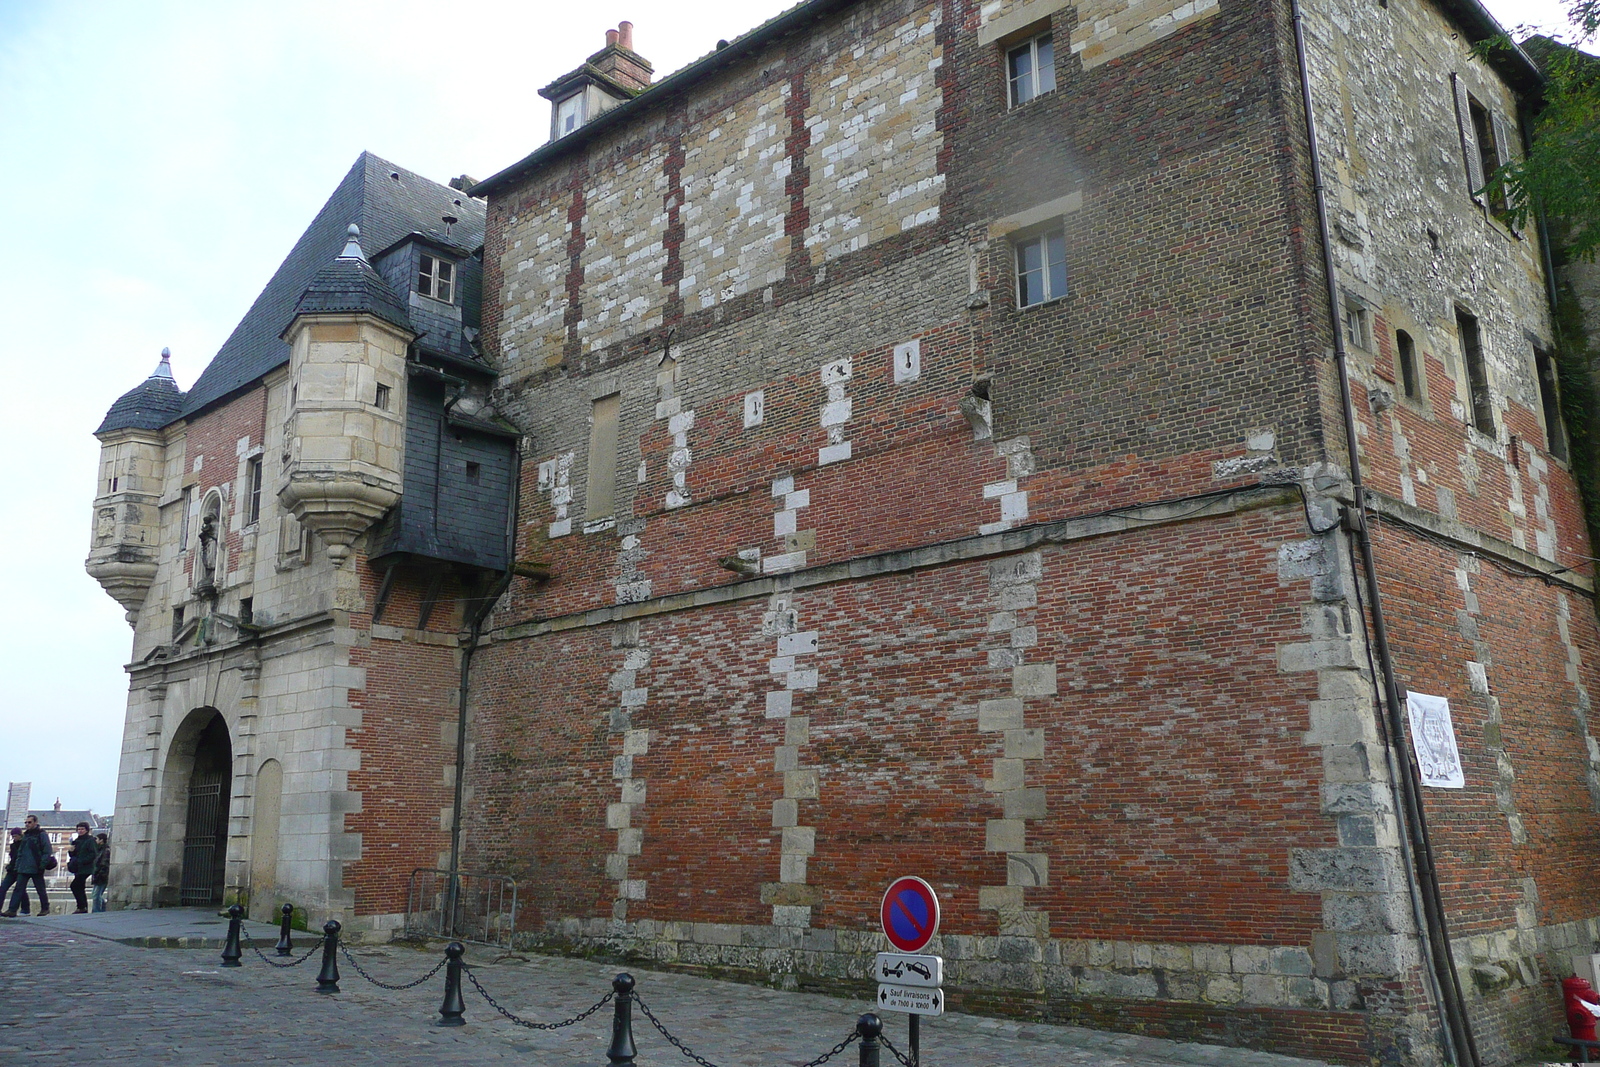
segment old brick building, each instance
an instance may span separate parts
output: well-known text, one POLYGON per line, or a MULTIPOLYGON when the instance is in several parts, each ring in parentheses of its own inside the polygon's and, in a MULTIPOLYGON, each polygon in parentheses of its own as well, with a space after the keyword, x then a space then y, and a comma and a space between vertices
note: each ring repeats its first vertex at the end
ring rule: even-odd
POLYGON ((1510 1063, 1559 1025, 1555 982, 1599 937, 1600 750, 1589 717, 1599 649, 1586 527, 1560 420, 1544 250, 1479 192, 1485 172, 1518 148, 1539 76, 1519 52, 1482 62, 1467 47, 1496 29, 1474 0, 811 0, 653 86, 625 26, 580 68, 552 83, 553 140, 486 182, 484 339, 500 409, 525 433, 514 582, 497 605, 471 673, 465 865, 518 878, 529 937, 809 986, 864 979, 886 880, 916 872, 940 888, 952 1004, 1295 1052, 1351 1063, 1510 1063), (1453 737, 1463 787, 1423 787, 1403 745, 1406 692, 1447 698, 1452 719, 1427 718, 1428 773, 1448 781, 1453 737))
POLYGON ((115 402, 97 432, 103 450, 88 571, 126 608, 134 631, 130 694, 118 789, 112 902, 135 906, 243 900, 259 918, 289 899, 317 917, 361 918, 358 928, 391 927, 403 911, 410 872, 449 864, 462 650, 505 568, 516 437, 483 404, 493 374, 476 351, 483 205, 465 194, 363 153, 187 395, 175 384, 165 352, 150 379, 115 402))

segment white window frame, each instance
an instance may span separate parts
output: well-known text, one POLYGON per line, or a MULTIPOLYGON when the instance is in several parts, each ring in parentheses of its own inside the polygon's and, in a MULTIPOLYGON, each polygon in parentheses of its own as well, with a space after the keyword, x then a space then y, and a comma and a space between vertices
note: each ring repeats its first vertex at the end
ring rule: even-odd
POLYGON ((1053 40, 1052 33, 1047 31, 1007 49, 1005 57, 1009 107, 1015 108, 1044 94, 1055 90, 1056 86, 1053 40), (1016 74, 1017 61, 1024 56, 1028 60, 1029 72, 1022 75, 1016 74), (1040 48, 1049 49, 1048 63, 1040 64, 1040 48))
POLYGON ((448 304, 453 302, 454 278, 454 263, 431 253, 421 253, 419 262, 418 287, 419 294, 448 304))
POLYGON ((1018 309, 1034 307, 1064 298, 1070 292, 1070 281, 1067 275, 1064 230, 1060 225, 1046 228, 1012 240, 1016 281, 1016 296, 1018 309), (1025 290, 1028 277, 1037 277, 1041 296, 1030 301, 1025 290), (1026 269, 1024 257, 1030 249, 1037 250, 1040 257, 1040 265, 1033 270, 1026 269), (1059 259, 1052 259, 1052 253, 1059 253, 1059 259), (1059 271, 1051 269, 1059 266, 1059 271))
POLYGON ((583 125, 585 120, 584 93, 580 91, 556 103, 554 109, 555 137, 558 139, 572 132, 583 125))

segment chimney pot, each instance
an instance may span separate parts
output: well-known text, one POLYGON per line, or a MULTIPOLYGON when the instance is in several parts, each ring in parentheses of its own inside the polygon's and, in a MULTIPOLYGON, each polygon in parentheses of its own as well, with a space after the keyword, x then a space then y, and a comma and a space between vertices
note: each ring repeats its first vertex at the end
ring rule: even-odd
POLYGON ((618 39, 617 44, 622 48, 629 51, 633 51, 632 33, 633 25, 630 21, 620 21, 618 28, 618 39))
POLYGON ((605 32, 606 44, 607 49, 617 47, 619 38, 619 32, 614 29, 609 29, 605 32))

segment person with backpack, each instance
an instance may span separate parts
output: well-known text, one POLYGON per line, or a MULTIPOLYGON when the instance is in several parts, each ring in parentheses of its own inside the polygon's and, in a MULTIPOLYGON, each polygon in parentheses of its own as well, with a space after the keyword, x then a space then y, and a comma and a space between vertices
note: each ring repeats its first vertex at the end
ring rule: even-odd
POLYGON ((10 905, 2 914, 8 918, 15 918, 22 902, 26 900, 28 883, 32 881, 37 890, 40 903, 39 916, 49 915, 49 905, 43 874, 57 865, 51 846, 36 817, 30 814, 26 819, 23 834, 18 846, 14 863, 17 880, 10 905))
MULTIPOLYGON (((4 903, 5 897, 17 880, 15 869, 15 858, 22 838, 23 830, 19 827, 13 827, 10 831, 10 839, 7 847, 3 881, 0 879, 0 904, 4 903)), ((21 915, 30 915, 30 902, 25 896, 22 901, 21 915)))
POLYGON ((97 850, 92 880, 93 890, 91 911, 98 913, 106 911, 105 894, 109 879, 110 853, 108 835, 104 833, 96 834, 97 850))
POLYGON ((74 914, 89 914, 86 883, 94 871, 98 848, 88 823, 80 821, 76 826, 77 834, 68 845, 68 872, 74 875, 70 887, 77 906, 74 914))

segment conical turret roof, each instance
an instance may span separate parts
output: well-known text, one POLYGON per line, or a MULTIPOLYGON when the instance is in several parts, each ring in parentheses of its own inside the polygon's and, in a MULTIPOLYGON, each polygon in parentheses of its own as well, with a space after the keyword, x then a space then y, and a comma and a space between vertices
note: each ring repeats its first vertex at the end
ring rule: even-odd
POLYGON ((405 306, 380 274, 370 266, 360 246, 358 225, 352 224, 348 226, 346 248, 337 258, 320 270, 302 293, 294 309, 294 318, 308 314, 331 313, 368 313, 413 333, 418 332, 412 324, 405 306))
POLYGON ((184 394, 177 386, 170 365, 170 349, 163 349, 160 361, 155 369, 143 383, 123 395, 111 406, 99 428, 95 431, 97 435, 120 429, 160 429, 176 420, 183 406, 184 394))

